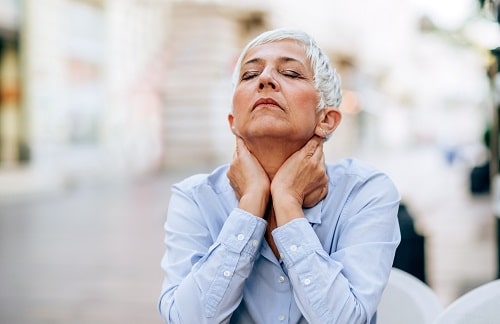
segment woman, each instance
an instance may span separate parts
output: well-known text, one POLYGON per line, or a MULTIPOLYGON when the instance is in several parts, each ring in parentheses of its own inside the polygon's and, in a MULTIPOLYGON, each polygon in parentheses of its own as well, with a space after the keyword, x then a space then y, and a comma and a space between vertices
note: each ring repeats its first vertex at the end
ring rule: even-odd
POLYGON ((161 316, 170 323, 375 323, 377 307, 390 272, 396 248, 400 240, 397 212, 400 198, 396 188, 386 175, 354 159, 346 159, 336 164, 324 164, 323 143, 337 127, 342 117, 338 108, 341 100, 340 81, 325 55, 310 36, 300 31, 280 29, 261 34, 244 48, 235 69, 233 107, 227 119, 237 142, 232 164, 222 166, 208 175, 196 175, 174 185, 166 223, 166 251, 161 264, 166 273, 159 304, 161 316))

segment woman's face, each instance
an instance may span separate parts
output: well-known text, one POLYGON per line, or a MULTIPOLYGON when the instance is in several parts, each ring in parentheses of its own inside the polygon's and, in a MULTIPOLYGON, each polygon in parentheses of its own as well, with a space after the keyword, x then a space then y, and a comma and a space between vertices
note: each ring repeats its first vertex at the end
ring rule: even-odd
POLYGON ((283 40, 257 46, 250 50, 244 58, 233 98, 233 112, 229 116, 230 125, 236 135, 248 140, 259 138, 282 138, 287 140, 305 142, 313 136, 319 117, 317 110, 319 99, 314 83, 314 75, 304 49, 299 43, 291 40, 283 40))

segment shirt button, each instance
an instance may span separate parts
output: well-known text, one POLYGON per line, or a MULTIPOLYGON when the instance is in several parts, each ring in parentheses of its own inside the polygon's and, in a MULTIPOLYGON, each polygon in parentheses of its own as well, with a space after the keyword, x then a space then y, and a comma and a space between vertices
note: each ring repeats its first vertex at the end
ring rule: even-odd
POLYGON ((296 252, 298 248, 297 247, 296 245, 292 245, 291 244, 290 249, 292 252, 296 252))
POLYGON ((283 253, 279 253, 280 258, 282 259, 286 258, 285 257, 283 253))
POLYGON ((229 277, 231 274, 231 272, 227 270, 223 272, 224 277, 229 277))
POLYGON ((311 284, 311 280, 307 278, 307 279, 304 280, 304 284, 306 285, 310 285, 311 284))
POLYGON ((241 241, 245 239, 243 238, 245 238, 243 234, 239 234, 237 237, 238 240, 241 241))
POLYGON ((283 315, 279 315, 278 319, 280 320, 278 321, 284 321, 286 317, 284 316, 286 315, 281 314, 283 315))
POLYGON ((280 284, 281 283, 284 283, 285 281, 285 277, 283 276, 279 276, 278 280, 280 284))
POLYGON ((252 242, 252 246, 255 247, 257 247, 259 243, 258 240, 253 240, 252 242))

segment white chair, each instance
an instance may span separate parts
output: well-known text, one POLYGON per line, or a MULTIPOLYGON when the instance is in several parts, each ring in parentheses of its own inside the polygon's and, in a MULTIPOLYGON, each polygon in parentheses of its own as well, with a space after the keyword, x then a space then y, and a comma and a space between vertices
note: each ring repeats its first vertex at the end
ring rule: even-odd
POLYGON ((377 324, 431 324, 438 316, 443 311, 444 307, 433 290, 422 281, 410 274, 397 268, 392 268, 390 276, 387 285, 383 293, 377 312, 377 324))
POLYGON ((438 317, 433 324, 495 324, 500 323, 500 279, 495 280, 480 286, 466 293, 450 304, 438 317))

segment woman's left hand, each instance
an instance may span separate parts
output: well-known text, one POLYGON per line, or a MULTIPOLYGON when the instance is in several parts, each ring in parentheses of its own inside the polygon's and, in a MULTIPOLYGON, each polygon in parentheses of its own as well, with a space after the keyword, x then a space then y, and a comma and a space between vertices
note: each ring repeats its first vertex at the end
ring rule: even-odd
POLYGON ((328 178, 326 174, 326 169, 323 151, 323 144, 324 140, 320 137, 314 136, 301 149, 290 156, 280 168, 273 179, 271 185, 271 194, 273 201, 273 205, 276 215, 278 226, 280 226, 294 218, 303 217, 302 207, 311 207, 315 205, 326 196, 328 188, 328 178))

